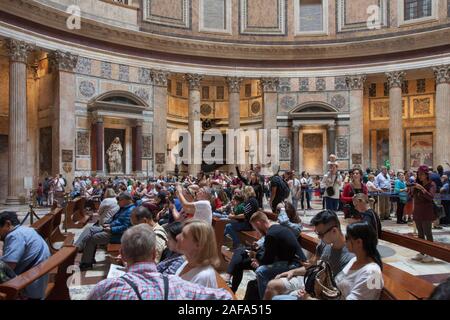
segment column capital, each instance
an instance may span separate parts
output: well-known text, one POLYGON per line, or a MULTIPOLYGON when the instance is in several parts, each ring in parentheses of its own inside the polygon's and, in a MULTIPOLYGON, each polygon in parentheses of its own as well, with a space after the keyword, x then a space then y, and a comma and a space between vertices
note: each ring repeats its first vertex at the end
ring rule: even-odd
POLYGON ((298 133, 300 129, 300 125, 296 124, 298 125, 295 125, 291 128, 293 128, 293 132, 297 132, 298 133))
POLYGON ((166 87, 169 74, 171 74, 167 71, 163 70, 156 70, 152 69, 151 72, 151 77, 153 84, 153 85, 157 86, 166 87))
POLYGON ((229 93, 240 93, 240 87, 242 83, 243 79, 242 77, 226 77, 225 80, 228 86, 228 89, 229 93))
POLYGON ((92 113, 91 116, 91 121, 93 124, 102 123, 102 125, 104 121, 104 117, 95 113, 92 113))
POLYGON ((73 72, 77 65, 78 59, 78 55, 73 54, 69 52, 65 52, 58 50, 49 53, 48 56, 49 62, 51 66, 52 67, 59 71, 73 72))
POLYGON ((436 79, 436 84, 445 83, 450 83, 450 65, 442 65, 438 66, 432 67, 432 69, 434 72, 436 79))
POLYGON ((201 85, 200 83, 203 78, 203 75, 197 74, 185 74, 184 79, 185 80, 188 82, 190 91, 191 90, 200 90, 201 85))
POLYGON ((335 131, 336 129, 336 125, 335 123, 331 123, 327 125, 327 129, 330 131, 331 129, 331 131, 335 131))
POLYGON ((346 77, 345 79, 348 87, 352 90, 362 90, 364 86, 364 83, 367 77, 366 76, 366 75, 361 74, 359 75, 351 75, 346 77))
POLYGON ((388 82, 389 88, 401 88, 402 83, 404 80, 406 73, 403 71, 395 71, 393 72, 388 72, 384 74, 386 75, 388 82))
POLYGON ((5 45, 9 57, 12 62, 17 62, 26 63, 27 61, 28 54, 32 51, 34 47, 26 42, 14 39, 8 39, 5 41, 5 45))
POLYGON ((260 83, 259 84, 263 92, 277 92, 279 88, 279 85, 280 79, 276 77, 264 77, 260 79, 260 83))
POLYGON ((143 125, 143 120, 141 119, 135 119, 134 122, 134 126, 137 127, 142 127, 143 125))

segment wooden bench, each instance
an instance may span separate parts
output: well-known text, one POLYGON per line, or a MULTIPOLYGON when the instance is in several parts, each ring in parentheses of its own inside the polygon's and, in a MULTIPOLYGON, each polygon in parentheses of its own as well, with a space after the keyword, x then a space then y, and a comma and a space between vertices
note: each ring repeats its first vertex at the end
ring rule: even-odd
POLYGON ((221 259, 221 264, 219 268, 218 267, 219 271, 223 271, 226 270, 227 264, 227 262, 225 261, 220 253, 223 245, 224 243, 224 232, 226 224, 230 222, 226 220, 221 220, 220 218, 214 217, 213 216, 212 225, 215 233, 215 237, 217 246, 217 251, 219 255, 220 261, 221 259))
POLYGON ((67 273, 69 266, 73 265, 77 251, 76 247, 72 246, 67 246, 62 248, 47 260, 10 280, 0 285, 0 293, 4 299, 9 300, 18 299, 20 292, 33 282, 46 274, 50 274, 50 279, 46 289, 45 298, 47 300, 70 300, 69 290, 67 286, 67 281, 71 274, 67 273))
POLYGON ((408 235, 401 234, 394 232, 382 230, 381 239, 388 242, 393 243, 412 250, 420 252, 447 262, 450 262, 450 247, 447 245, 429 241, 408 235))
POLYGON ((86 213, 85 208, 85 198, 81 197, 69 201, 66 207, 64 225, 65 228, 82 228, 86 225, 90 218, 90 216, 86 213))
POLYGON ((231 289, 227 284, 225 280, 222 278, 218 272, 216 272, 216 279, 218 288, 222 288, 227 290, 232 296, 233 300, 237 300, 236 296, 235 295, 231 289))
POLYGON ((49 246, 51 253, 54 253, 59 250, 55 247, 55 242, 63 242, 62 246, 72 245, 74 240, 74 233, 69 233, 65 236, 60 232, 59 227, 61 220, 62 208, 57 208, 54 212, 50 212, 31 225, 43 238, 49 246), (61 235, 62 237, 58 236, 61 235))

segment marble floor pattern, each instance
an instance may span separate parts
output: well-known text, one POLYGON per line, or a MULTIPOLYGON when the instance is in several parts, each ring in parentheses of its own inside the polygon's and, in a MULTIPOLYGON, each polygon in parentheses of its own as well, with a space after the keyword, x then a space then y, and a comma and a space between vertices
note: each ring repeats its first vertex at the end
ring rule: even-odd
MULTIPOLYGON (((431 263, 426 263, 417 262, 411 259, 417 252, 391 243, 380 240, 379 245, 379 250, 382 256, 384 262, 411 274, 419 277, 436 285, 448 278, 450 275, 450 263, 437 259, 431 263)), ((70 277, 69 284, 71 299, 76 300, 85 300, 96 283, 107 277, 111 260, 106 253, 105 249, 99 248, 96 254, 96 259, 97 263, 92 271, 80 272, 75 265, 73 269, 74 274, 70 277)), ((304 225, 304 232, 310 236, 317 237, 309 223, 313 216, 320 211, 321 203, 313 202, 313 210, 299 210, 299 214, 304 225)), ((413 234, 413 227, 409 225, 397 225, 394 220, 382 222, 384 229, 405 234, 413 234)), ((236 294, 238 299, 243 299, 248 281, 255 279, 255 275, 253 271, 245 271, 243 280, 236 294)), ((444 243, 450 243, 450 227, 445 227, 440 230, 433 230, 433 234, 436 240, 444 243)), ((17 211, 21 221, 28 211, 28 206, 0 207, 0 211, 5 210, 17 211)), ((40 208, 34 210, 38 216, 44 216, 49 210, 49 208, 40 208)), ((343 232, 347 224, 341 211, 339 214, 343 232)), ((68 231, 74 233, 76 240, 81 233, 83 229, 69 229, 68 231)), ((77 254, 76 265, 79 261, 81 254, 77 254)), ((29 225, 28 219, 23 225, 29 225)), ((93 225, 90 222, 86 227, 93 225)))

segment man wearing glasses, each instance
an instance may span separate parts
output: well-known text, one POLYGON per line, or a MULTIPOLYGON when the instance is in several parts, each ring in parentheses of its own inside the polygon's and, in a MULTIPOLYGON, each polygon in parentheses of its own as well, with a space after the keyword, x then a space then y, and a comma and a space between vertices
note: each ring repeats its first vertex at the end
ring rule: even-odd
POLYGON ((317 248, 314 256, 306 263, 302 267, 287 271, 276 276, 275 279, 270 281, 267 287, 264 298, 265 300, 269 300, 273 298, 277 300, 298 300, 297 291, 304 288, 304 275, 308 266, 315 264, 317 260, 328 262, 331 268, 333 276, 339 273, 354 256, 353 254, 349 252, 346 246, 346 240, 344 234, 342 233, 339 220, 335 212, 330 210, 324 210, 315 215, 310 224, 314 226, 315 232, 321 241, 317 248))

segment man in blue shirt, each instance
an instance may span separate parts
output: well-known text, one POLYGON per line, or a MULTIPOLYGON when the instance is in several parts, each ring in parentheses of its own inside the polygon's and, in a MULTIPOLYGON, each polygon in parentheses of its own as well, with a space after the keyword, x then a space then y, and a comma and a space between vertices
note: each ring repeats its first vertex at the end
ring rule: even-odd
MULTIPOLYGON (((0 240, 4 241, 3 254, 0 258, 0 260, 7 264, 15 273, 19 275, 47 260, 50 256, 50 252, 46 242, 33 228, 21 226, 19 221, 15 212, 5 211, 0 214, 0 240)), ((41 299, 45 298, 45 292, 48 282, 48 274, 33 282, 25 288, 24 293, 25 297, 32 299, 41 299)))
POLYGON ((80 270, 84 271, 85 270, 91 269, 94 263, 96 250, 97 245, 106 245, 109 243, 120 243, 121 236, 131 226, 131 222, 130 218, 132 210, 135 208, 135 204, 133 203, 131 195, 127 192, 123 192, 118 197, 118 203, 120 207, 119 211, 114 216, 109 224, 105 224, 101 227, 93 228, 91 234, 87 235, 85 239, 78 239, 75 245, 81 250, 83 250, 83 254, 80 263, 80 270))

